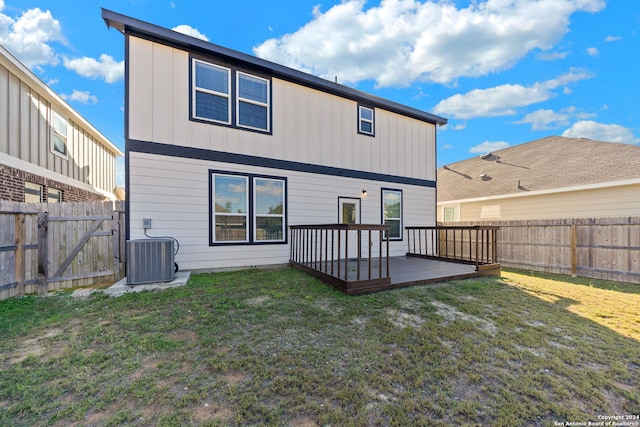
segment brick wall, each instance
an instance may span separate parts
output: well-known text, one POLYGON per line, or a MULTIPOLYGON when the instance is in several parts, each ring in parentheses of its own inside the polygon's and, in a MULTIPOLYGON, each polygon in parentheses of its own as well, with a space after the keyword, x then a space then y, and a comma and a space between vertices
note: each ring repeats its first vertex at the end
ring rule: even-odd
POLYGON ((62 191, 62 201, 67 202, 90 201, 100 201, 105 200, 105 197, 99 194, 87 191, 40 176, 7 166, 0 164, 0 200, 7 200, 21 202, 25 202, 25 182, 31 182, 43 186, 43 197, 46 202, 49 188, 54 188, 62 191))

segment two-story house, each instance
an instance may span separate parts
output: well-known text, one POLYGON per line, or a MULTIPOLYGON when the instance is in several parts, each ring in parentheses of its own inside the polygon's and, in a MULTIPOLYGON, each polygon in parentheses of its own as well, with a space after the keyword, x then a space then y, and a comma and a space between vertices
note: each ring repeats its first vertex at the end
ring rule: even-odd
POLYGON ((121 151, 5 48, 0 45, 0 129, 0 199, 21 202, 50 202, 116 199, 114 192, 116 185, 116 157, 124 155, 121 151))
POLYGON ((436 225, 436 127, 446 123, 446 119, 283 66, 104 9, 102 14, 107 26, 124 33, 126 73, 125 128, 128 239, 167 235, 179 240, 178 262, 183 269, 206 270, 287 263, 290 255, 289 225, 352 223, 389 225, 389 254, 402 256, 408 251, 403 229, 407 225, 436 225))

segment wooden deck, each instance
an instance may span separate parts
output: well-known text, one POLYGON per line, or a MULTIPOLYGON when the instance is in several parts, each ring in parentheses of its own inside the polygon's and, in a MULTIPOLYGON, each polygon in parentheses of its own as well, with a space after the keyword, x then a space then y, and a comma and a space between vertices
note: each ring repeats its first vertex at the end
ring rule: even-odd
MULTIPOLYGON (((450 280, 470 278, 491 275, 500 275, 500 264, 481 266, 477 269, 474 265, 408 256, 400 256, 398 257, 389 257, 389 273, 390 282, 384 283, 366 280, 369 269, 369 263, 365 260, 360 260, 360 281, 357 276, 357 261, 347 261, 348 276, 347 280, 334 281, 327 277, 320 278, 349 295, 356 295, 377 292, 397 288, 441 282, 450 280)), ((377 261, 372 261, 370 269, 374 272, 378 271, 379 265, 377 261)), ((311 274, 318 272, 307 265, 303 270, 311 274)), ((383 276, 387 275, 385 266, 383 266, 383 276)), ((341 265, 344 269, 345 261, 341 260, 341 265)), ((337 260, 333 270, 337 271, 337 260)))

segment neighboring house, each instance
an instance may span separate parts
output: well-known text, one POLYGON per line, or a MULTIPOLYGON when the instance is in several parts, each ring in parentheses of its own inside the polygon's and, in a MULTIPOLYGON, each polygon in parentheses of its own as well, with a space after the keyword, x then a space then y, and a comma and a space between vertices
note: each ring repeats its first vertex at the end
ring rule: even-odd
POLYGON ((447 123, 443 118, 242 53, 103 9, 102 15, 108 27, 119 29, 125 36, 126 89, 125 120, 128 237, 171 236, 181 243, 177 261, 182 269, 199 270, 262 265, 285 264, 290 258, 288 225, 349 223, 390 224, 390 255, 404 255, 407 250, 404 225, 436 225, 436 126, 447 123), (144 218, 152 219, 151 228, 142 228, 144 218))
POLYGON ((0 44, 0 178, 2 182, 0 189, 0 199, 21 202, 44 202, 81 201, 115 199, 114 190, 116 186, 115 158, 124 154, 0 44))
POLYGON ((464 221, 540 219, 589 217, 640 216, 640 146, 591 140, 584 138, 572 138, 551 136, 448 165, 438 169, 438 222, 464 221))

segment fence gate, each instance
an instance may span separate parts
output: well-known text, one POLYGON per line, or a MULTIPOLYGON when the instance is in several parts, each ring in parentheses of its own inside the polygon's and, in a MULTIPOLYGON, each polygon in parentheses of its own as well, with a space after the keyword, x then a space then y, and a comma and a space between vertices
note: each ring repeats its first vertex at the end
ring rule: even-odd
POLYGON ((123 276, 124 248, 123 233, 124 214, 121 202, 90 202, 47 204, 34 204, 2 202, 0 206, 0 263, 2 270, 0 277, 0 299, 32 293, 44 294, 48 291, 117 281, 123 276))

